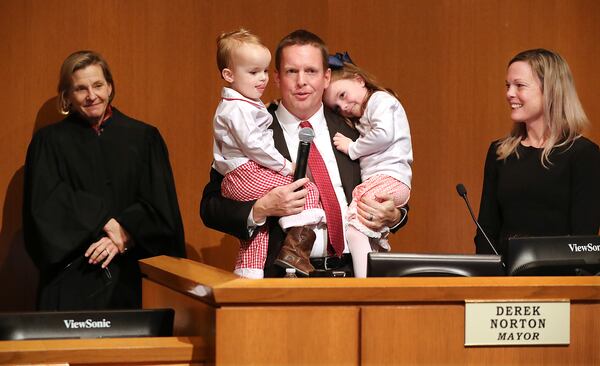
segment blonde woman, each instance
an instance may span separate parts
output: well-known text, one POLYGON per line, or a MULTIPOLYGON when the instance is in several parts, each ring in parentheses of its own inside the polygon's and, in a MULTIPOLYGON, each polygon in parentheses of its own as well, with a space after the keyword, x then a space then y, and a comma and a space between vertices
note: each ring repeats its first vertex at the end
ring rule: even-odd
MULTIPOLYGON (((588 121, 577 95, 570 70, 565 60, 557 53, 543 49, 534 49, 519 53, 509 62, 506 80, 506 96, 513 125, 511 133, 506 137, 490 145, 486 160, 479 220, 484 230, 495 244, 500 254, 506 253, 507 238, 514 236, 593 235, 598 233, 600 221, 600 156, 598 145, 581 135, 588 121)), ((476 253, 491 253, 492 249, 479 232, 475 237, 476 253)))

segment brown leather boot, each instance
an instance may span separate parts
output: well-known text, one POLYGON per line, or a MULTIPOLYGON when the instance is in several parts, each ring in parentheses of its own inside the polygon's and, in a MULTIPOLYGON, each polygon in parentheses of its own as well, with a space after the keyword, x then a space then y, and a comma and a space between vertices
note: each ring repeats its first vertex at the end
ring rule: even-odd
POLYGON ((312 228, 305 226, 300 227, 293 227, 289 229, 279 254, 275 262, 276 265, 285 268, 295 268, 300 275, 308 276, 310 272, 316 270, 311 264, 309 258, 316 236, 312 228))

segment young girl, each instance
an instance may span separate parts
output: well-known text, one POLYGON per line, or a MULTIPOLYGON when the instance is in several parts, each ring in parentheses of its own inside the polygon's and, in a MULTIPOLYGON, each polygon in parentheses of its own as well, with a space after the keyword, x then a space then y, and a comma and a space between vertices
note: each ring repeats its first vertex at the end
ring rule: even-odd
MULTIPOLYGON (((223 196, 240 201, 248 201, 258 199, 275 187, 291 183, 293 179, 293 164, 284 158, 275 148, 270 127, 273 119, 260 99, 268 82, 268 68, 272 55, 256 36, 243 29, 235 31, 222 34, 217 40, 217 62, 222 77, 229 85, 222 90, 221 100, 214 116, 214 160, 213 167, 224 176, 222 187, 223 196)), ((281 266, 295 268, 299 273, 306 276, 315 268, 310 264, 309 257, 315 238, 313 227, 325 220, 325 214, 320 205, 318 190, 314 184, 309 182, 305 186, 307 190, 306 202, 301 213, 280 218, 279 223, 284 230, 288 230, 279 256, 276 263, 281 266)), ((242 277, 251 278, 262 278, 264 265, 267 256, 268 238, 267 225, 262 225, 249 241, 242 241, 234 272, 242 277)))
MULTIPOLYGON (((393 199, 397 208, 406 205, 410 195, 412 154, 410 131, 406 114, 395 93, 378 85, 370 75, 352 63, 347 53, 338 55, 330 56, 331 82, 324 94, 324 104, 351 121, 360 133, 360 137, 354 141, 338 133, 334 137, 334 144, 338 150, 348 155, 352 159, 360 159, 361 174, 363 183, 356 187, 353 192, 353 199, 348 209, 346 235, 354 266, 355 277, 366 277, 367 254, 373 250, 383 249, 389 251, 390 247, 386 238, 389 232, 387 227, 378 232, 371 230, 360 221, 357 212, 357 202, 366 197, 380 201, 390 195, 393 199)), ((373 220, 372 214, 367 220, 373 220)))

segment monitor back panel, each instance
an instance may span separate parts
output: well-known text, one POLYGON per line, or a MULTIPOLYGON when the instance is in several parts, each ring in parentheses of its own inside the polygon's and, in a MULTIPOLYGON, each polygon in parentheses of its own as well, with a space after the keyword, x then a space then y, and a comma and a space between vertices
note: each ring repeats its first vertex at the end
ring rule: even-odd
POLYGON ((174 309, 145 309, 143 310, 118 310, 96 311, 71 311, 41 312, 13 313, 0 313, 0 340, 45 339, 94 338, 139 337, 171 336, 173 331, 174 309))

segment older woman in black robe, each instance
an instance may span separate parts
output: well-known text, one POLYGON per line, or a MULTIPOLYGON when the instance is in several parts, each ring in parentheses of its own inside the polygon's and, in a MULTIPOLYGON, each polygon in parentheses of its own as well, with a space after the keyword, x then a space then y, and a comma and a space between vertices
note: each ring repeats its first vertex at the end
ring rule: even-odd
POLYGON ((166 146, 158 130, 154 127, 126 116, 111 105, 116 90, 108 64, 99 54, 89 51, 79 51, 69 56, 62 65, 58 89, 59 109, 68 116, 63 120, 36 132, 29 146, 25 167, 25 183, 23 221, 26 248, 40 271, 38 298, 38 310, 58 310, 136 308, 141 307, 141 276, 137 259, 158 255, 185 256, 184 233, 166 146))

